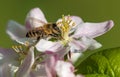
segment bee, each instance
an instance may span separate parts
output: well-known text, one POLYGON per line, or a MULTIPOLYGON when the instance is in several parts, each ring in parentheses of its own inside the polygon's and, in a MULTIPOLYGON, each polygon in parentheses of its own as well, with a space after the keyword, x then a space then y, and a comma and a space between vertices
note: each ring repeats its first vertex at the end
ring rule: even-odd
MULTIPOLYGON (((38 42, 39 39, 45 39, 49 37, 51 37, 57 39, 61 38, 61 31, 57 25, 56 23, 44 23, 43 26, 38 27, 28 31, 26 35, 27 38, 36 38, 38 42)), ((39 21, 38 19, 37 21, 39 21)), ((35 20, 36 20, 36 19, 35 18, 35 20)))

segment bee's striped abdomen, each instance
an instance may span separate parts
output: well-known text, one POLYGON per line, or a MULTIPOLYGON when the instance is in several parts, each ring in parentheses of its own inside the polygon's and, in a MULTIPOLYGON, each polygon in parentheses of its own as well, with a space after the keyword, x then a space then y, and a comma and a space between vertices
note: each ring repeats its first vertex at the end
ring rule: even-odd
POLYGON ((36 38, 37 40, 42 39, 47 39, 48 37, 52 38, 50 37, 55 38, 60 38, 61 34, 61 31, 58 26, 54 23, 48 23, 50 24, 46 24, 42 26, 31 30, 27 32, 26 37, 29 38, 36 38))
POLYGON ((45 37, 45 33, 43 28, 41 27, 39 28, 38 28, 28 31, 26 35, 27 38, 44 38, 45 37))

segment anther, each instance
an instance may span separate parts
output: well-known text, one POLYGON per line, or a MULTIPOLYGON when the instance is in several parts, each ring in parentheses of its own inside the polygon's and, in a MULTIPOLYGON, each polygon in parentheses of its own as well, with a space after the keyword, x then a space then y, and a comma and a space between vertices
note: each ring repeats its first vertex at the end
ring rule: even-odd
POLYGON ((19 50, 18 46, 12 46, 13 50, 18 53, 20 52, 20 48, 19 50))
POLYGON ((68 20, 67 24, 68 23, 69 25, 72 21, 73 20, 68 20))
POLYGON ((27 41, 25 41, 25 46, 28 47, 30 46, 30 43, 27 41))
POLYGON ((20 44, 19 49, 21 51, 23 51, 22 46, 20 44))
POLYGON ((75 26, 75 23, 73 21, 72 26, 75 26))

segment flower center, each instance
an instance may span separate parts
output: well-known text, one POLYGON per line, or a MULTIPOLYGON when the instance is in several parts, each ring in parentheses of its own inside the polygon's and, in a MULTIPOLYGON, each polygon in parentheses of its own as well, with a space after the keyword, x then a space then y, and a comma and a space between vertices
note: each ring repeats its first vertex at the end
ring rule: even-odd
POLYGON ((70 31, 71 29, 75 24, 70 17, 70 16, 65 17, 63 14, 62 19, 59 23, 58 21, 58 25, 59 25, 61 31, 61 35, 63 39, 61 41, 62 44, 65 45, 70 41, 72 40, 69 36, 70 31))

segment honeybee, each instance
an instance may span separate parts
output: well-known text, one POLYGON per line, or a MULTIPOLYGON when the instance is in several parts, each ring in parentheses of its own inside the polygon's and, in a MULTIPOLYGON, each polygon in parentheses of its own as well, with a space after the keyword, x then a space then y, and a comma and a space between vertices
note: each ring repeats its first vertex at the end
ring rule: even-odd
MULTIPOLYGON (((45 39, 49 37, 56 38, 56 39, 60 39, 61 37, 61 31, 57 25, 56 23, 44 23, 43 26, 38 27, 28 31, 26 35, 27 38, 36 38, 38 42, 39 39, 45 39)), ((40 21, 38 20, 34 19, 37 21, 40 21)))

